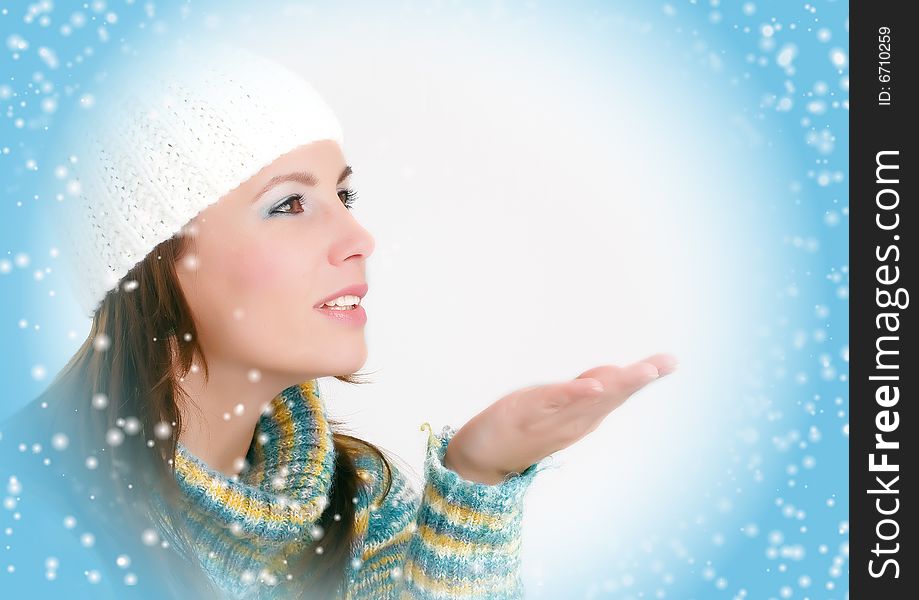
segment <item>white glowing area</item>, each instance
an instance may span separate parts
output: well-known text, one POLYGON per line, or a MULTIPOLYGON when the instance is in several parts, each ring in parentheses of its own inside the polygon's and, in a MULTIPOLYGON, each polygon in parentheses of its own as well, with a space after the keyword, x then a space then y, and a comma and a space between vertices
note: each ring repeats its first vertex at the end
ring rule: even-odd
POLYGON ((661 351, 680 358, 679 370, 638 393, 586 438, 551 458, 561 468, 541 472, 527 496, 523 565, 529 588, 542 578, 561 577, 551 562, 562 547, 573 561, 606 553, 614 563, 616 548, 637 548, 663 524, 675 530, 699 508, 731 496, 731 481, 723 477, 735 457, 725 450, 739 437, 735 422, 760 383, 755 352, 763 309, 771 300, 768 248, 775 214, 768 210, 782 186, 765 178, 772 169, 757 149, 767 143, 729 97, 721 97, 659 46, 647 25, 624 18, 563 28, 564 37, 551 28, 551 14, 519 18, 514 27, 468 13, 465 19, 428 20, 424 32, 398 12, 348 18, 346 9, 317 11, 291 3, 283 14, 255 15, 219 25, 226 35, 303 73, 335 110, 344 128, 345 151, 360 198, 353 213, 375 237, 376 247, 367 268, 366 331, 370 352, 365 369, 376 383, 352 388, 324 378, 320 387, 333 417, 349 422, 350 432, 393 452, 421 474, 425 435, 419 425, 457 427, 501 396, 521 387, 566 379, 603 363, 627 363, 661 351))

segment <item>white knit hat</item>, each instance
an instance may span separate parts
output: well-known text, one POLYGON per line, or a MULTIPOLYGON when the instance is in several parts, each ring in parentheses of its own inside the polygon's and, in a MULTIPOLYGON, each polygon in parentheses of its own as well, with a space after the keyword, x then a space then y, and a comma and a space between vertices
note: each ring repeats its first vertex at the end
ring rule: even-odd
POLYGON ((156 49, 152 56, 130 57, 115 77, 108 77, 95 105, 65 125, 64 142, 77 160, 68 166, 74 172, 57 218, 58 234, 71 270, 71 286, 86 316, 92 316, 110 289, 129 294, 129 282, 120 280, 158 244, 176 235, 191 218, 282 155, 301 145, 328 139, 343 145, 342 129, 334 113, 307 81, 279 63, 221 43, 180 44, 156 49))

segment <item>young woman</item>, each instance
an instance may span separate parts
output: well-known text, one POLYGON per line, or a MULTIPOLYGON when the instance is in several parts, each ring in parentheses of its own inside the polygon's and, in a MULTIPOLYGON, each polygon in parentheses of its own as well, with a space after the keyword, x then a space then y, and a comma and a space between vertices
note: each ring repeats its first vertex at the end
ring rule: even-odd
POLYGON ((674 357, 661 353, 624 367, 605 364, 568 381, 530 386, 499 399, 457 431, 429 432, 423 489, 417 491, 379 447, 344 433, 328 416, 317 382, 322 376, 356 384, 367 353, 364 336, 367 263, 375 242, 349 211, 356 197, 337 119, 310 85, 279 64, 223 47, 204 53, 200 47, 141 68, 139 82, 109 86, 114 100, 77 128, 79 186, 62 212, 75 274, 74 287, 93 320, 88 338, 47 390, 5 425, 1 440, 22 515, 9 539, 19 578, 44 570, 45 579, 24 584, 60 585, 66 566, 80 583, 116 597, 403 598, 521 598, 520 551, 523 498, 544 458, 584 437, 632 393, 675 368, 674 357), (48 546, 27 557, 24 542, 41 524, 45 535, 70 537, 95 550, 99 568, 70 566, 48 546), (42 456, 66 446, 43 466, 42 456), (28 509, 45 498, 41 511, 28 509))

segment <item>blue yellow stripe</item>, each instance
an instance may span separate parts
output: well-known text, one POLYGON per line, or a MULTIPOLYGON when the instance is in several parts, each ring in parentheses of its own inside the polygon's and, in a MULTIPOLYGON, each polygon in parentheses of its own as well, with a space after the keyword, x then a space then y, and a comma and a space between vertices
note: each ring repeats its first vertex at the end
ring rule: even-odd
MULTIPOLYGON (((417 486, 392 462, 392 485, 384 498, 385 473, 383 463, 369 451, 354 458, 364 484, 358 487, 350 565, 344 573, 339 600, 507 600, 522 597, 520 563, 523 498, 538 470, 536 465, 496 486, 467 481, 443 465, 443 458, 453 430, 447 430, 438 437, 425 422, 428 434, 423 483, 417 486)), ((236 480, 214 470, 180 444, 174 463, 177 483, 183 491, 186 509, 180 512, 203 566, 229 598, 282 598, 290 596, 290 585, 309 585, 303 581, 287 582, 287 561, 297 552, 312 552, 323 540, 313 541, 311 531, 318 521, 333 482, 336 451, 333 435, 315 379, 287 388, 270 401, 271 410, 261 414, 246 456, 249 467, 236 480), (277 490, 272 481, 286 468, 288 473, 277 490), (262 580, 263 573, 274 578, 274 586, 262 580)))

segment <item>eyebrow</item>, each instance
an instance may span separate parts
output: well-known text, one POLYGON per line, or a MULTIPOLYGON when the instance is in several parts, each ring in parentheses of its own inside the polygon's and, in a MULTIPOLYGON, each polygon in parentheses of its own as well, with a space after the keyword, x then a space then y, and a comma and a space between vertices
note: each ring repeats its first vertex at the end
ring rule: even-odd
MULTIPOLYGON (((255 195, 255 199, 261 198, 265 193, 275 186, 288 181, 295 181, 308 186, 314 186, 318 185, 318 178, 311 173, 303 171, 299 171, 276 176, 270 179, 264 187, 255 195)), ((339 176, 337 183, 341 183, 346 178, 353 173, 352 167, 348 164, 339 176)))

